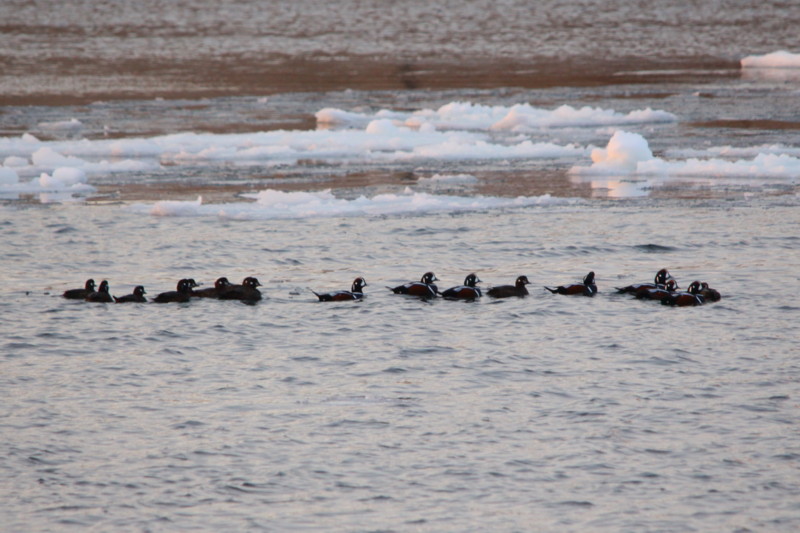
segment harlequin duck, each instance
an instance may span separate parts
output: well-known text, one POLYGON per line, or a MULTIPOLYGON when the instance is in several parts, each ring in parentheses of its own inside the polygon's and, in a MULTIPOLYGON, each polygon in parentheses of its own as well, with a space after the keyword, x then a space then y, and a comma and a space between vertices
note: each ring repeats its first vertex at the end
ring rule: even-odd
POLYGON ((220 277, 215 282, 213 287, 196 290, 192 290, 191 295, 192 297, 205 298, 211 298, 218 299, 220 295, 232 285, 226 277, 220 277))
POLYGON ((620 288, 616 288, 618 293, 627 293, 636 294, 637 291, 641 289, 656 288, 663 288, 669 279, 674 279, 669 273, 667 269, 661 269, 656 273, 653 283, 643 283, 635 284, 620 288))
POLYGON ((254 302, 260 300, 262 297, 261 292, 255 287, 262 286, 256 277, 245 277, 241 285, 231 285, 224 290, 219 296, 219 299, 224 300, 238 300, 248 302, 254 302))
POLYGON ((143 286, 140 285, 135 287, 132 294, 127 295, 120 297, 113 296, 116 303, 126 303, 130 302, 141 303, 145 303, 147 300, 144 295, 146 293, 143 286))
POLYGON ((661 300, 661 303, 665 305, 678 306, 695 306, 705 304, 705 298, 700 294, 701 288, 701 283, 698 281, 693 281, 686 292, 679 292, 673 293, 661 300))
POLYGON ((428 272, 424 274, 419 282, 410 282, 393 288, 387 287, 396 294, 403 294, 415 296, 423 298, 435 298, 438 293, 438 288, 433 282, 438 280, 433 272, 428 272))
POLYGON ((518 277, 515 282, 515 285, 502 285, 493 287, 487 291, 487 295, 495 298, 520 297, 528 296, 529 292, 525 286, 530 283, 527 277, 523 275, 518 277))
POLYGON ((676 292, 679 287, 674 279, 669 279, 665 286, 656 288, 652 287, 641 287, 635 294, 636 298, 641 299, 662 300, 666 297, 676 292))
POLYGON ((109 285, 107 281, 103 280, 100 284, 97 290, 91 293, 86 296, 85 301, 89 302, 108 303, 113 302, 113 299, 109 292, 109 285))
POLYGON ((472 272, 471 274, 467 275, 462 285, 450 288, 441 293, 444 298, 451 299, 473 300, 482 297, 482 292, 476 285, 482 281, 472 272))
POLYGON ((157 303, 166 303, 175 302, 182 303, 187 302, 190 300, 192 288, 192 280, 188 279, 181 279, 177 284, 176 291, 169 291, 161 293, 152 300, 157 303))
POLYGON ((701 285, 701 289, 699 293, 701 295, 709 302, 716 302, 721 299, 721 295, 716 289, 710 288, 708 283, 702 281, 701 285))
POLYGON ((94 292, 96 287, 93 279, 86 280, 84 288, 67 290, 63 293, 63 297, 69 299, 85 300, 88 295, 94 292))
POLYGON ((363 277, 358 277, 353 282, 350 291, 343 290, 327 293, 320 294, 312 290, 311 292, 315 294, 318 297, 319 301, 344 301, 359 300, 364 297, 362 288, 368 285, 363 277))
POLYGON ((592 297, 597 293, 597 287, 595 283, 595 273, 591 270, 584 278, 582 283, 556 287, 555 289, 547 287, 543 287, 554 294, 571 295, 582 295, 592 297))

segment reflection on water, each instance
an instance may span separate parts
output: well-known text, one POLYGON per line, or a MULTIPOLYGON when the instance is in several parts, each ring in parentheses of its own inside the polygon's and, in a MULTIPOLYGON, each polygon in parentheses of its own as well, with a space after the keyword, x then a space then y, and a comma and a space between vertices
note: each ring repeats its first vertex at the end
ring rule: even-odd
POLYGON ((628 178, 612 179, 606 178, 600 179, 570 174, 570 180, 574 183, 589 183, 592 190, 592 197, 597 198, 625 198, 646 197, 656 185, 663 183, 663 179, 652 178, 650 179, 634 179, 628 178))

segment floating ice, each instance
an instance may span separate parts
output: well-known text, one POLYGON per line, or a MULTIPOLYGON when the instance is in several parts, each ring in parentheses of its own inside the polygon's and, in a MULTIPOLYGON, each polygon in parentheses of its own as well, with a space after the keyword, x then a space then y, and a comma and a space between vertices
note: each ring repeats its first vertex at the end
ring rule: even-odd
POLYGON ((681 161, 669 161, 653 156, 646 139, 639 134, 618 131, 612 137, 605 149, 597 149, 592 152, 593 164, 589 167, 574 166, 569 172, 579 175, 627 175, 631 174, 648 175, 693 176, 741 176, 759 178, 797 178, 800 174, 800 159, 786 154, 760 153, 750 160, 699 159, 693 158, 681 161))
POLYGON ((748 157, 753 158, 761 154, 787 155, 795 157, 800 157, 800 147, 795 147, 782 144, 764 144, 745 147, 721 146, 709 147, 705 149, 688 148, 682 149, 672 149, 666 150, 665 154, 671 157, 680 158, 703 158, 716 157, 731 158, 735 157, 742 158, 748 157))
POLYGON ((744 57, 741 61, 742 68, 769 68, 773 69, 780 68, 800 68, 800 54, 796 54, 785 51, 777 51, 772 53, 764 55, 755 55, 744 57))
POLYGON ((428 158, 454 160, 545 158, 580 157, 588 153, 587 148, 572 144, 564 146, 551 143, 534 143, 520 136, 501 142, 494 142, 486 132, 438 131, 432 126, 413 128, 382 118, 365 122, 363 129, 342 131, 276 131, 240 134, 182 133, 155 137, 108 140, 39 141, 34 138, 0 138, 0 155, 31 158, 35 167, 44 171, 59 166, 71 166, 84 169, 87 173, 104 172, 136 172, 160 168, 160 164, 178 164, 212 162, 269 165, 295 164, 300 158, 329 161, 353 160, 386 162, 428 158), (105 159, 93 163, 90 159, 115 158, 111 163, 105 159))
POLYGON ((40 129, 54 135, 70 137, 78 137, 83 133, 84 125, 78 120, 74 118, 67 121, 45 122, 38 123, 39 130, 40 129))
POLYGON ((585 106, 579 109, 565 104, 552 110, 535 107, 528 104, 518 104, 511 106, 489 106, 463 102, 455 102, 442 106, 438 110, 424 109, 408 113, 388 110, 381 110, 373 114, 350 112, 333 108, 325 108, 315 114, 319 125, 340 125, 354 127, 360 127, 374 119, 386 120, 413 128, 420 128, 426 125, 431 125, 437 129, 524 132, 546 128, 615 126, 676 121, 677 117, 671 113, 648 108, 624 114, 612 110, 585 106))
POLYGON ((17 184, 19 180, 17 172, 14 169, 5 167, 0 167, 0 186, 5 185, 13 185, 17 184))
POLYGON ((26 167, 29 163, 28 159, 26 158, 15 156, 8 156, 3 160, 3 165, 7 167, 26 167))
POLYGON ((43 173, 38 177, 30 180, 21 182, 15 169, 0 166, 0 196, 7 197, 14 197, 20 194, 49 193, 60 193, 59 201, 77 195, 83 195, 93 193, 96 189, 87 183, 87 177, 83 170, 72 167, 61 167, 54 170, 52 174, 43 173))
POLYGON ((471 197, 436 195, 407 190, 402 194, 382 194, 369 198, 362 196, 352 200, 335 197, 330 190, 315 192, 285 192, 274 190, 266 190, 247 195, 256 202, 244 204, 203 204, 201 198, 191 202, 169 201, 157 202, 153 205, 138 204, 129 208, 157 216, 209 216, 231 219, 256 220, 267 219, 291 219, 354 216, 371 216, 444 212, 470 211, 503 208, 533 206, 570 205, 583 202, 579 199, 559 198, 549 196, 507 198, 475 196, 471 197))
POLYGON ((444 185, 457 184, 474 184, 478 182, 478 180, 475 176, 468 174, 460 174, 448 175, 436 174, 428 178, 420 178, 418 181, 419 184, 440 184, 444 185))

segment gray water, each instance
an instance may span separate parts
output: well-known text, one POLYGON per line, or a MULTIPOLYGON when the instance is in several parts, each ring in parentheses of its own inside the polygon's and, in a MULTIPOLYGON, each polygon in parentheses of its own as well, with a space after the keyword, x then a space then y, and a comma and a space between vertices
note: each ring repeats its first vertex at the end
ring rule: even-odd
MULTIPOLYGON (((96 193, 84 198, 15 193, 0 198, 0 531, 601 531, 792 532, 800 529, 799 335, 800 199, 797 178, 692 176, 651 184, 628 178, 621 192, 566 171, 586 160, 320 161, 277 167, 209 161, 169 164, 147 172, 90 174, 96 193), (476 175, 478 184, 444 193, 471 196, 551 195, 580 199, 569 204, 450 213, 253 220, 200 217, 157 217, 130 205, 199 196, 236 205, 246 191, 333 189, 338 198, 399 192, 436 173, 476 175), (112 294, 123 295, 142 283, 151 298, 188 276, 208 285, 221 275, 237 282, 251 274, 261 279, 264 299, 256 305, 207 300, 178 304, 105 305, 64 300, 60 294, 90 278, 109 280, 112 294), (462 302, 409 299, 386 290, 433 270, 447 289, 475 271, 488 288, 524 274, 532 281, 529 298, 462 302), (697 278, 720 290, 722 301, 695 308, 672 308, 614 293, 614 287, 650 280, 664 266, 686 287, 697 278), (320 304, 310 290, 346 289, 357 275, 367 278, 366 298, 359 302, 320 304), (594 298, 554 296, 542 287, 577 282, 592 269, 601 292, 594 298)), ((314 113, 323 108, 417 110, 463 101, 492 105, 595 106, 623 112, 650 107, 675 113, 678 122, 626 127, 646 137, 656 155, 714 147, 800 147, 798 75, 792 71, 739 71, 740 56, 797 48, 798 7, 790 3, 707 2, 689 9, 683 3, 577 2, 436 3, 262 2, 37 2, 4 2, 0 51, 0 136, 60 137, 45 124, 78 118, 85 139, 144 137, 187 131, 231 133, 315 129, 314 113), (497 66, 497 78, 465 69, 458 83, 403 89, 356 68, 364 58, 391 65, 437 60, 457 69, 476 58, 497 66), (269 69, 285 62, 302 75, 328 64, 317 85, 280 77, 269 69), (526 85, 509 84, 502 67, 507 60, 534 73, 526 85), (569 78, 588 65, 603 72, 602 84, 569 78)), ((609 128, 566 128, 529 132, 530 141, 606 146, 609 128)))
POLYGON ((797 206, 770 200, 750 205, 692 205, 673 200, 642 205, 538 208, 454 215, 299 221, 230 222, 125 216, 112 207, 48 206, 4 209, 2 411, 2 483, 4 530, 307 530, 792 531, 800 525, 797 413, 799 307, 791 296, 798 270, 797 206), (183 304, 95 305, 61 299, 60 293, 89 275, 108 278, 116 295, 144 282, 151 296, 171 288, 175 279, 190 274, 206 283, 223 274, 233 279, 255 274, 263 282, 265 299, 256 305, 201 300, 183 304), (426 302, 392 294, 383 287, 416 278, 430 268, 446 288, 474 269, 487 285, 509 282, 520 273, 533 281, 528 299, 426 302), (647 279, 664 265, 682 282, 707 278, 723 293, 723 301, 697 308, 672 308, 613 294, 612 287, 647 279), (325 305, 307 290, 345 288, 356 274, 368 280, 364 302, 325 305), (600 294, 594 298, 551 296, 541 286, 577 281, 589 268, 597 271, 600 294))

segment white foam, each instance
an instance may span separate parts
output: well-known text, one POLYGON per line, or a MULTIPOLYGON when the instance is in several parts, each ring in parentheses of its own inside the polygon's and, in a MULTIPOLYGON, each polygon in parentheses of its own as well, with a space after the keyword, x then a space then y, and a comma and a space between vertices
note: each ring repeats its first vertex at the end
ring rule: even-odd
POLYGON ((387 120, 413 128, 419 128, 428 125, 440 130, 465 130, 527 132, 544 128, 616 126, 677 121, 677 117, 673 113, 648 108, 623 114, 612 110, 585 106, 580 108, 564 105, 551 110, 532 106, 528 104, 518 104, 511 106, 489 106, 464 102, 454 102, 441 106, 438 110, 426 109, 410 112, 399 112, 385 109, 372 113, 350 112, 333 108, 325 108, 316 113, 316 118, 319 125, 340 125, 354 127, 359 127, 376 119, 387 120))
POLYGON ((752 159, 734 160, 726 160, 717 158, 705 159, 692 158, 684 160, 670 161, 653 156, 646 139, 639 134, 618 131, 612 137, 605 149, 597 149, 592 152, 592 163, 591 167, 575 166, 569 172, 578 175, 653 175, 678 176, 737 176, 757 178, 787 178, 794 179, 800 176, 800 159, 786 154, 760 153, 752 159))
POLYGON ((789 69, 800 68, 800 54, 796 54, 783 50, 763 55, 753 55, 742 58, 741 63, 742 68, 777 69, 789 69))
POLYGON ((549 196, 507 198, 476 196, 467 197, 459 196, 437 195, 407 190, 401 194, 382 194, 369 198, 362 196, 351 200, 335 197, 330 190, 315 192, 285 192, 274 190, 266 190, 247 195, 256 202, 243 204, 203 204, 201 198, 193 202, 163 201, 150 205, 142 204, 134 205, 129 208, 156 216, 194 216, 252 220, 271 219, 289 219, 360 216, 372 216, 466 211, 533 206, 572 205, 583 201, 579 199, 557 198, 549 196))

